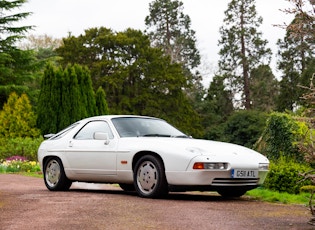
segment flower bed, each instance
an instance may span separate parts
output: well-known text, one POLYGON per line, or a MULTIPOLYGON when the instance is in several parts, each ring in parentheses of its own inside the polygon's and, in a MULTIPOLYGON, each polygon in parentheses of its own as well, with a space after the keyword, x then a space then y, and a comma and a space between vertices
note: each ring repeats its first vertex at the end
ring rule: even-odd
POLYGON ((25 157, 19 156, 13 156, 8 158, 7 158, 4 160, 0 160, 0 173, 6 173, 25 172, 38 172, 42 171, 40 169, 39 163, 35 161, 28 161, 25 157))

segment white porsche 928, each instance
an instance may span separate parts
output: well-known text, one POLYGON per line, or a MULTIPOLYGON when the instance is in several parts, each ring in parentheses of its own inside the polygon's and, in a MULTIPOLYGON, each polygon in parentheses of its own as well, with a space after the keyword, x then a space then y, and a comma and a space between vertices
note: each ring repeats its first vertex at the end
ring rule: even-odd
POLYGON ((269 162, 266 157, 255 151, 238 145, 208 140, 194 139, 186 135, 163 120, 151 117, 124 115, 107 115, 87 118, 73 124, 42 142, 38 150, 38 158, 43 172, 45 185, 50 191, 61 191, 68 190, 73 182, 110 183, 119 184, 124 191, 136 191, 139 196, 147 198, 161 197, 172 191, 216 191, 223 196, 234 197, 242 196, 247 191, 257 187, 263 183, 268 173, 269 162))

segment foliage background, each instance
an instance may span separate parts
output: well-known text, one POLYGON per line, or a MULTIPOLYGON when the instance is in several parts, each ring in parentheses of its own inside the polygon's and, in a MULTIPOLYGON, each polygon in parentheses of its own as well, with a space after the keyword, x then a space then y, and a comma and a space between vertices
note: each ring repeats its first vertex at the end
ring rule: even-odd
MULTIPOLYGON (((146 30, 142 31, 127 27, 124 31, 116 31, 103 27, 86 29, 84 33, 78 36, 69 35, 61 39, 50 38, 45 35, 37 37, 29 36, 29 45, 21 46, 17 45, 31 26, 13 26, 14 22, 19 22, 30 14, 29 12, 5 15, 8 11, 17 10, 26 0, 1 1, 0 40, 0 158, 4 159, 13 155, 22 155, 33 161, 36 157, 36 150, 42 138, 41 134, 54 133, 75 121, 88 116, 104 114, 133 114, 154 116, 163 118, 193 137, 232 142, 258 150, 272 161, 270 177, 267 181, 268 187, 278 190, 289 189, 293 186, 289 181, 296 181, 297 171, 306 169, 314 163, 314 157, 304 158, 305 154, 312 154, 314 123, 311 114, 304 112, 314 107, 314 99, 306 101, 304 96, 314 85, 314 27, 314 12, 305 11, 305 3, 314 6, 314 1, 288 0, 293 3, 293 9, 284 9, 287 13, 291 13, 296 17, 289 25, 285 25, 286 36, 278 41, 277 69, 281 72, 281 78, 275 78, 269 63, 271 54, 268 43, 259 30, 263 20, 255 9, 256 0, 231 0, 227 7, 220 31, 221 37, 218 42, 220 48, 218 68, 211 83, 207 86, 201 84, 202 76, 198 71, 201 57, 196 45, 195 31, 191 27, 190 15, 185 15, 183 2, 176 0, 155 0, 150 3, 148 15, 145 19, 146 30), (286 171, 285 165, 292 169, 292 173, 286 171), (280 179, 285 173, 288 181, 280 179), (297 87, 297 84, 310 87, 297 87), (277 187, 279 183, 284 186, 277 187)), ((295 187, 291 192, 298 192, 295 187)))

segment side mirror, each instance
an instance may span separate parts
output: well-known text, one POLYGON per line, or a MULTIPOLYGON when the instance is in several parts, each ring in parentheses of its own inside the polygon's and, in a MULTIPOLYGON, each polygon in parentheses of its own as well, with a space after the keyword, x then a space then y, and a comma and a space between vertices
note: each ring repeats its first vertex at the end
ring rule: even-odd
POLYGON ((108 133, 100 132, 95 132, 93 136, 94 139, 97 140, 102 140, 106 141, 103 143, 106 145, 108 145, 110 141, 109 142, 109 137, 108 133))

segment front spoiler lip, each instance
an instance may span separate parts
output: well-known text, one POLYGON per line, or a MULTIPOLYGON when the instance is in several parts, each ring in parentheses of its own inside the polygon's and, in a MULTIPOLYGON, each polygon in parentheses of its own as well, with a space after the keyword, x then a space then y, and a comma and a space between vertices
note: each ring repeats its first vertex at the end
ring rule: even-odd
POLYGON ((170 192, 177 192, 196 191, 205 192, 210 191, 216 191, 228 189, 243 190, 249 190, 257 188, 260 185, 256 184, 254 185, 252 184, 250 185, 236 185, 238 186, 232 185, 219 186, 211 185, 169 185, 168 187, 170 192))

